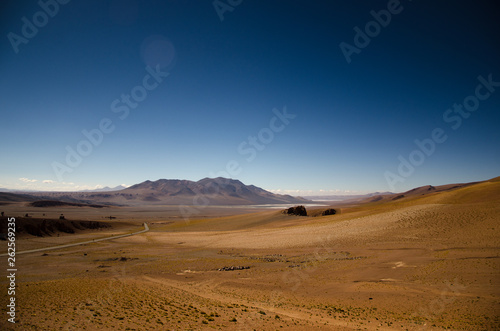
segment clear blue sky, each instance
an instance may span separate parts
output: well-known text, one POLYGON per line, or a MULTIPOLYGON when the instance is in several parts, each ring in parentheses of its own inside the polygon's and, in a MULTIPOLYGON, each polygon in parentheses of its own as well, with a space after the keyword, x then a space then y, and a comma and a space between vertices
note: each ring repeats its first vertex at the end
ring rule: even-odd
POLYGON ((398 1, 241 1, 239 5, 227 7, 227 0, 220 0, 217 10, 211 1, 114 1, 42 0, 43 7, 36 1, 10 1, 1 3, 0 75, 0 187, 15 189, 68 190, 135 183, 163 178, 199 179, 225 173, 228 163, 231 177, 270 190, 297 194, 338 192, 403 191, 418 186, 482 180, 500 175, 500 85, 500 63, 498 8, 495 1, 466 2, 398 1), (436 128, 435 143, 419 149, 414 140, 428 142, 436 128), (79 159, 68 157, 68 148, 80 154, 79 159), (465 102, 470 103, 460 111, 452 108, 465 102), (412 169, 401 165, 413 157, 412 169), (357 36, 356 26, 368 36, 357 36), (479 75, 491 83, 480 83, 479 75), (93 133, 89 139, 82 130, 93 133))

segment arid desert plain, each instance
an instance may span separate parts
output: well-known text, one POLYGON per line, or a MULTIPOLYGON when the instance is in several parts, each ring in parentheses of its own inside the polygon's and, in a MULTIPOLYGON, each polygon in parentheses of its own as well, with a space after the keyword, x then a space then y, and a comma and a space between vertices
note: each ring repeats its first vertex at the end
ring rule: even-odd
MULTIPOLYGON (((401 196, 328 206, 337 210, 336 215, 320 216, 324 207, 307 207, 308 216, 287 215, 278 209, 255 209, 248 207, 205 207, 200 214, 184 220, 176 206, 124 207, 95 208, 70 206, 32 207, 21 201, 2 205, 4 227, 7 217, 15 217, 17 222, 37 222, 45 218, 57 220, 64 213, 67 222, 97 221, 101 227, 93 229, 77 226, 74 235, 53 229, 52 235, 34 236, 25 231, 16 233, 16 324, 8 323, 5 303, 9 282, 4 276, 0 282, 2 307, 1 330, 354 330, 492 330, 500 328, 500 177, 494 179, 469 185, 438 190, 428 186, 401 196), (81 242, 141 231, 146 221, 149 231, 126 237, 57 249, 22 253, 27 250, 81 242)), ((1 241, 2 253, 7 252, 7 241, 1 241)), ((4 253, 0 258, 4 267, 8 259, 4 253)))

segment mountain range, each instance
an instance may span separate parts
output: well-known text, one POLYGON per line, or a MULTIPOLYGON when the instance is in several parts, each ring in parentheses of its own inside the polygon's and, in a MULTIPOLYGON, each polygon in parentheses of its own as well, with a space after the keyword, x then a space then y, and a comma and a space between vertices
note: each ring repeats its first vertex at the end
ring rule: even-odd
MULTIPOLYGON (((272 204, 297 204, 310 203, 311 201, 304 198, 275 194, 253 185, 246 185, 238 180, 219 177, 217 178, 205 178, 198 181, 171 179, 161 179, 154 181, 148 180, 121 190, 109 191, 50 192, 30 192, 22 195, 27 201, 38 200, 55 200, 73 203, 79 203, 113 205, 249 205, 272 204)), ((20 198, 17 194, 16 201, 20 198)))
MULTIPOLYGON (((72 204, 122 206, 159 205, 193 205, 204 206, 208 205, 217 206, 282 204, 306 204, 321 200, 338 201, 353 203, 374 203, 385 202, 448 191, 476 184, 476 182, 434 186, 428 185, 416 188, 403 193, 377 192, 359 196, 318 196, 305 198, 276 194, 252 185, 246 185, 238 180, 219 177, 217 178, 205 178, 198 181, 171 179, 161 179, 154 181, 148 180, 126 188, 117 187, 113 189, 106 188, 92 191, 64 192, 48 192, 20 191, 0 192, 0 205, 27 202, 45 202, 44 206, 49 205, 55 201, 64 202, 72 204)), ((491 180, 499 181, 500 177, 491 180)))
POLYGON ((117 191, 122 190, 128 187, 128 186, 123 185, 119 185, 115 187, 112 187, 106 186, 101 188, 82 190, 77 192, 104 192, 117 191))
POLYGON ((155 181, 146 181, 129 187, 115 193, 123 196, 129 203, 133 200, 141 199, 141 203, 160 204, 172 204, 176 205, 183 204, 189 205, 196 204, 229 205, 281 204, 296 203, 304 203, 310 201, 303 198, 275 194, 253 185, 245 185, 241 181, 219 177, 217 178, 205 178, 199 181, 163 179, 155 181))

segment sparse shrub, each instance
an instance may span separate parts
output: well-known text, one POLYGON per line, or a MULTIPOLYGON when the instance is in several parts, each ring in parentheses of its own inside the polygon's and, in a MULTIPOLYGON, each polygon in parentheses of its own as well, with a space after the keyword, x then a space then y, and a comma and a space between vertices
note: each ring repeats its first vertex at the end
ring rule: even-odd
POLYGON ((284 214, 302 216, 307 216, 307 212, 305 207, 302 205, 298 206, 296 206, 288 208, 283 211, 284 214))
POLYGON ((333 215, 334 215, 338 212, 335 209, 331 208, 329 209, 327 209, 322 212, 322 215, 324 216, 333 215))

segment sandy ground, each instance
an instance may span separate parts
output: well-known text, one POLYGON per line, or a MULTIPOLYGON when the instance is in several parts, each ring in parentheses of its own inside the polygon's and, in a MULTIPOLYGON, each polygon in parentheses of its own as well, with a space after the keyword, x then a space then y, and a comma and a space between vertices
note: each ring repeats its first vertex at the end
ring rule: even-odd
MULTIPOLYGON (((85 330, 107 329, 138 330, 198 330, 202 329, 245 330, 348 330, 357 329, 380 330, 492 330, 500 328, 500 230, 499 184, 486 185, 395 203, 347 209, 342 214, 324 217, 301 217, 284 215, 274 210, 248 214, 250 210, 219 213, 213 209, 198 219, 184 220, 172 210, 118 211, 115 215, 126 215, 116 227, 57 237, 18 239, 18 251, 140 230, 142 221, 149 218, 150 231, 136 236, 40 253, 18 255, 16 325, 8 324, 3 310, 0 330, 85 330)), ((65 214, 100 220, 110 212, 76 209, 66 209, 65 214)), ((7 303, 6 290, 1 290, 0 301, 7 303)), ((9 284, 3 280, 0 285, 6 289, 9 284)))

